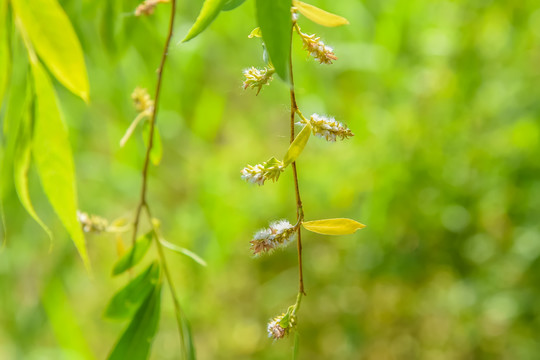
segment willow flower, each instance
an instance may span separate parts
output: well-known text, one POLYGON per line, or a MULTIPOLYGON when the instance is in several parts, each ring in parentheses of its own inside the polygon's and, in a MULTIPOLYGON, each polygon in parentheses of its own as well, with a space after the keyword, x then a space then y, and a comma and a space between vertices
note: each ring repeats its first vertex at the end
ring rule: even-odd
POLYGON ((281 172, 283 172, 285 167, 283 162, 274 158, 272 158, 266 162, 252 166, 253 165, 248 165, 243 169, 241 171, 242 176, 240 177, 243 179, 254 184, 263 185, 266 180, 271 180, 275 181, 279 179, 281 172))
POLYGON ((275 73, 275 69, 272 67, 264 67, 263 69, 259 69, 252 67, 243 71, 243 73, 246 79, 243 83, 243 88, 246 89, 249 87, 253 89, 257 87, 257 96, 264 85, 268 85, 272 78, 273 74, 275 73))
POLYGON ((322 64, 332 64, 332 61, 337 60, 332 48, 326 45, 314 34, 310 35, 303 33, 298 29, 298 32, 302 39, 304 47, 310 54, 313 57, 317 60, 322 64))
MULTIPOLYGON (((334 142, 338 137, 342 140, 354 136, 354 135, 350 129, 340 122, 335 120, 335 118, 331 117, 330 118, 314 113, 308 121, 312 128, 312 133, 317 136, 324 138, 328 141, 334 142)), ((305 124, 305 121, 301 121, 300 124, 305 124)))
POLYGON ((259 255, 262 253, 270 253, 279 248, 284 248, 294 240, 297 229, 286 220, 280 220, 274 222, 269 225, 269 228, 262 229, 255 234, 250 242, 252 251, 255 256, 259 255))

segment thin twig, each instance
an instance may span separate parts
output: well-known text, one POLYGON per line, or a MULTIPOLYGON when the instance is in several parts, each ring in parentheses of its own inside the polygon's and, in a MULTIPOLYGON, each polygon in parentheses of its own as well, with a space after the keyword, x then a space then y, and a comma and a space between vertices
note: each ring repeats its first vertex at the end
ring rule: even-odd
MULTIPOLYGON (((289 56, 289 65, 290 87, 291 110, 290 115, 290 143, 294 142, 295 136, 294 122, 296 112, 298 111, 298 107, 296 101, 294 86, 292 58, 292 40, 291 42, 291 50, 289 56)), ((292 166, 296 198, 297 218, 297 222, 302 222, 304 217, 298 182, 298 178, 296 162, 292 162, 292 166)), ((299 293, 306 295, 304 288, 303 275, 302 254, 301 231, 301 226, 298 226, 297 231, 297 249, 298 255, 299 277, 299 293)), ((292 39, 292 28, 291 30, 291 41, 292 39)))
POLYGON ((162 77, 164 67, 173 33, 173 29, 176 11, 176 0, 171 0, 171 14, 170 16, 168 33, 161 59, 160 65, 157 71, 157 75, 158 75, 154 100, 154 106, 151 118, 150 119, 150 126, 149 139, 142 172, 142 183, 139 203, 137 207, 135 219, 133 225, 132 244, 134 245, 136 240, 140 218, 142 209, 147 203, 146 195, 147 191, 148 174, 150 159, 150 154, 153 146, 153 142, 157 113, 159 105, 159 99, 161 91, 162 77))
POLYGON ((150 121, 150 129, 148 142, 148 146, 146 151, 142 173, 142 182, 139 202, 137 206, 135 218, 133 225, 132 243, 134 247, 137 236, 142 209, 145 209, 149 220, 152 225, 154 236, 160 259, 170 290, 174 305, 181 343, 181 347, 183 352, 184 358, 187 358, 184 338, 184 334, 181 317, 181 311, 180 304, 176 295, 172 279, 167 264, 164 252, 157 233, 153 224, 153 219, 147 201, 147 191, 148 175, 150 160, 150 155, 153 145, 154 135, 162 83, 164 66, 167 58, 168 51, 172 37, 176 10, 176 0, 171 0, 171 9, 168 32, 159 67, 157 71, 157 81, 154 99, 154 106, 150 121))

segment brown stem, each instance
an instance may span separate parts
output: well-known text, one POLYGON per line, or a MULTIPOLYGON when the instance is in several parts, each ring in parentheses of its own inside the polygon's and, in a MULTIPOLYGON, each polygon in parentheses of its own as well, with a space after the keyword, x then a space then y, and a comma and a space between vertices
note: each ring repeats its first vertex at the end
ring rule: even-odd
POLYGON ((162 245, 159 240, 159 236, 153 224, 152 217, 147 201, 147 193, 148 175, 150 160, 150 154, 153 147, 153 142, 158 108, 163 78, 163 71, 172 37, 176 10, 176 0, 171 0, 171 10, 169 24, 168 33, 162 54, 160 64, 157 73, 157 81, 154 99, 154 106, 150 122, 150 129, 148 143, 142 171, 142 182, 140 194, 140 199, 136 210, 135 219, 133 225, 132 244, 135 245, 142 211, 143 207, 145 209, 149 220, 151 222, 159 256, 171 294, 174 305, 184 359, 187 358, 187 351, 184 340, 184 328, 182 324, 180 303, 177 298, 172 279, 167 264, 162 245))
MULTIPOLYGON (((295 119, 295 115, 298 109, 295 95, 293 74, 292 57, 292 40, 289 58, 290 93, 291 104, 290 121, 290 144, 295 140, 295 131, 294 127, 295 119)), ((302 203, 300 195, 296 162, 292 163, 293 176, 295 188, 297 215, 297 222, 300 223, 304 218, 302 203)), ((301 226, 298 226, 297 231, 297 249, 298 255, 299 277, 299 293, 306 295, 304 288, 303 276, 302 253, 301 230, 301 226)), ((292 39, 292 28, 291 30, 291 41, 292 39)))
POLYGON ((157 72, 158 75, 156 89, 154 99, 154 106, 151 118, 150 119, 150 129, 148 145, 144 161, 142 172, 142 183, 139 202, 137 207, 135 219, 133 224, 132 245, 134 245, 137 236, 141 213, 142 209, 147 203, 146 195, 147 191, 148 174, 150 159, 150 155, 153 145, 153 139, 155 130, 156 118, 159 105, 159 99, 161 91, 161 87, 163 76, 163 71, 168 52, 169 47, 172 36, 176 10, 176 0, 172 0, 171 3, 172 7, 170 16, 168 33, 161 59, 160 65, 157 72))

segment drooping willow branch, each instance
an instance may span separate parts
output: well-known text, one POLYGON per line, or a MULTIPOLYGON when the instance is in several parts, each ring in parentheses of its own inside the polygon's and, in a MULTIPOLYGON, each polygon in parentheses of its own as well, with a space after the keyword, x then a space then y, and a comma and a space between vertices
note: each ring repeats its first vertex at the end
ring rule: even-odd
POLYGON ((164 67, 166 62, 170 44, 172 38, 176 11, 176 0, 171 0, 171 8, 168 31, 167 37, 164 46, 159 67, 157 71, 157 80, 152 113, 149 120, 149 132, 148 145, 146 150, 142 172, 142 183, 140 193, 140 198, 136 209, 135 218, 133 223, 132 244, 134 247, 137 238, 139 226, 143 209, 145 209, 148 219, 152 225, 153 229, 153 236, 158 251, 158 255, 170 290, 175 310, 177 324, 179 332, 181 347, 185 358, 186 356, 186 350, 184 345, 184 328, 181 317, 182 311, 172 280, 158 232, 154 223, 147 199, 148 175, 150 164, 151 152, 154 145, 154 135, 155 131, 163 78, 164 67))

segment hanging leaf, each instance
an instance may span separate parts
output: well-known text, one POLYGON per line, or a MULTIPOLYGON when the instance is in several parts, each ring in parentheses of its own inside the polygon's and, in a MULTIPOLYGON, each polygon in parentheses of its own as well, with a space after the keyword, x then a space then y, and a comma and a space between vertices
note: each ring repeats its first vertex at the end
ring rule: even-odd
POLYGON ((20 19, 23 26, 38 54, 57 79, 67 88, 85 101, 89 101, 89 88, 86 68, 82 49, 75 32, 65 12, 56 0, 11 0, 15 13, 20 19))
POLYGON ((303 15, 310 20, 320 25, 328 27, 334 27, 349 24, 349 21, 345 18, 338 15, 333 14, 309 4, 297 0, 293 0, 293 6, 303 15))
POLYGON ((182 42, 185 42, 191 40, 205 30, 217 16, 223 7, 227 0, 205 0, 200 13, 195 22, 182 42))
POLYGON ((285 154, 283 162, 285 167, 294 162, 303 150, 309 139, 311 134, 311 126, 308 122, 296 137, 289 147, 287 153, 285 154))
POLYGON ((318 220, 303 222, 302 224, 305 229, 316 233, 328 235, 342 235, 351 234, 355 232, 360 229, 364 228, 366 225, 360 223, 354 220, 345 218, 337 218, 333 219, 318 220))
POLYGON ((256 0, 256 15, 263 39, 271 61, 281 79, 288 83, 290 81, 289 74, 289 63, 291 47, 291 41, 292 21, 291 8, 292 4, 291 0, 256 0))
POLYGON ((5 92, 9 81, 9 77, 11 64, 11 59, 9 51, 7 11, 7 1, 3 0, 0 0, 0 109, 1 111, 5 92))
POLYGON ((36 100, 35 121, 32 148, 37 169, 44 191, 57 214, 73 240, 88 270, 90 270, 90 265, 85 244, 84 236, 76 215, 78 207, 77 202, 75 179, 75 170, 66 126, 62 120, 55 93, 50 79, 38 61, 31 63, 36 100))
POLYGON ((138 309, 127 328, 118 341, 108 358, 110 360, 146 360, 149 355, 151 346, 155 336, 158 326, 160 314, 161 296, 161 284, 153 287, 152 291, 147 295, 144 301, 138 309))
POLYGON ((142 259, 150 247, 153 235, 153 231, 149 231, 149 232, 137 239, 134 246, 127 252, 121 257, 118 260, 113 267, 112 276, 118 275, 129 269, 139 263, 142 259))
POLYGON ((189 250, 171 243, 163 239, 160 239, 161 244, 165 247, 180 254, 184 255, 190 258, 194 261, 201 265, 206 267, 207 263, 200 257, 196 254, 189 250))
POLYGON ((228 0, 224 5, 222 8, 222 11, 229 11, 234 9, 238 7, 244 3, 246 1, 244 0, 228 0))
POLYGON ((131 281, 114 295, 110 301, 104 313, 104 316, 111 319, 123 319, 131 317, 148 294, 152 291, 159 281, 160 269, 158 262, 156 261, 149 266, 145 271, 131 281))
POLYGON ((186 356, 187 360, 196 360, 195 352, 195 348, 193 342, 193 338, 190 325, 188 320, 182 313, 180 316, 181 327, 182 326, 184 352, 186 356))
MULTIPOLYGON (((150 158, 153 164, 157 166, 161 161, 163 155, 163 151, 161 138, 159 130, 157 126, 154 128, 153 145, 150 154, 150 158)), ((149 122, 146 122, 143 131, 143 136, 146 147, 148 147, 150 132, 150 126, 149 122)))
MULTIPOLYGON (((48 236, 52 245, 53 236, 50 230, 40 218, 33 207, 30 197, 28 185, 28 171, 30 166, 31 154, 31 136, 30 131, 31 123, 30 114, 26 114, 20 127, 13 158, 13 171, 15 188, 22 205, 29 214, 42 228, 48 236)), ((31 111, 31 104, 28 104, 28 111, 31 111)), ((28 103, 32 100, 28 99, 28 103)))

